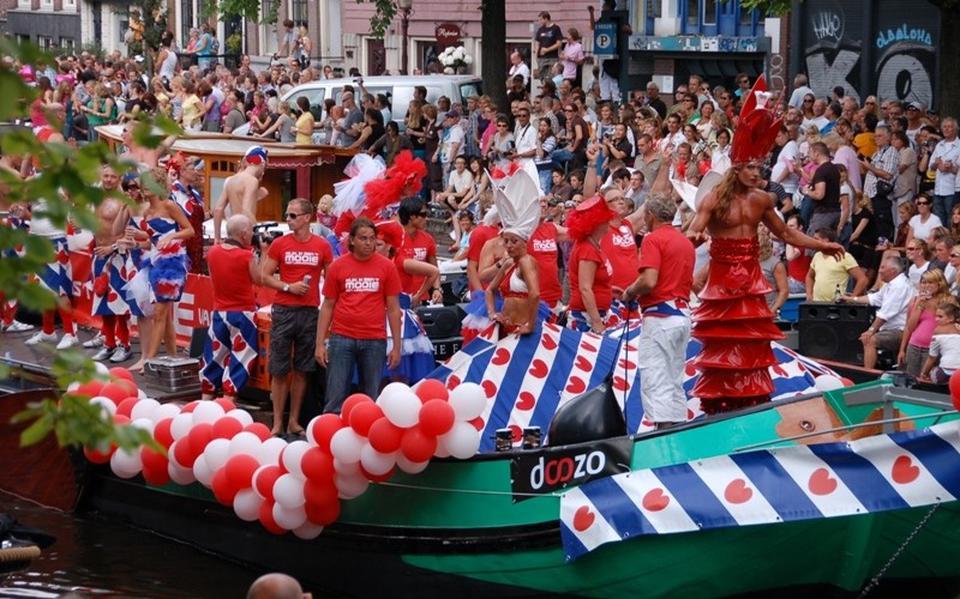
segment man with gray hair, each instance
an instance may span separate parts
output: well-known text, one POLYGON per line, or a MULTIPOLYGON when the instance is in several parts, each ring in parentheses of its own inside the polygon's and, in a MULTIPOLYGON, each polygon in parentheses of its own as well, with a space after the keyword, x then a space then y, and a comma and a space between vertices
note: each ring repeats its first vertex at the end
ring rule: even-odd
POLYGON ((682 385, 687 346, 691 335, 689 300, 692 288, 695 251, 691 241, 672 225, 677 206, 667 194, 655 194, 646 200, 642 209, 644 220, 649 233, 643 237, 640 254, 639 277, 621 294, 624 302, 639 300, 643 322, 639 344, 638 364, 641 382, 641 397, 645 418, 660 430, 687 421, 686 395, 682 385))
POLYGON ((808 79, 806 75, 802 73, 795 75, 794 82, 794 89, 788 103, 788 106, 794 108, 799 108, 802 106, 803 98, 808 94, 816 95, 812 89, 808 85, 808 79))
POLYGON ((859 337, 864 349, 864 368, 872 368, 876 367, 878 347, 896 354, 899 350, 902 333, 906 326, 908 308, 914 295, 914 289, 904 272, 904 264, 900 256, 888 256, 882 261, 879 271, 880 278, 885 284, 880 290, 863 296, 855 297, 845 294, 840 298, 844 302, 870 305, 878 308, 872 325, 859 337))

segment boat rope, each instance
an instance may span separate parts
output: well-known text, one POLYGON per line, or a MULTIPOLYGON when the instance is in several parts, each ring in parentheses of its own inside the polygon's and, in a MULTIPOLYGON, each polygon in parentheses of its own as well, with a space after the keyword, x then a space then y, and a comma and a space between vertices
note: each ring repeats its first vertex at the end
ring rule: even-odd
POLYGON ((864 588, 863 588, 857 599, 862 599, 878 586, 882 577, 900 556, 941 505, 941 503, 934 503, 930 509, 919 522, 910 534, 905 539, 899 547, 864 588))
POLYGON ((814 431, 793 436, 769 440, 762 442, 744 446, 734 449, 734 452, 748 451, 780 443, 814 437, 836 432, 843 432, 860 428, 871 427, 885 424, 902 422, 926 418, 938 417, 938 419, 943 416, 957 414, 958 410, 952 409, 938 412, 927 413, 873 421, 851 424, 818 431, 814 431))
POLYGON ((388 481, 386 482, 376 483, 382 486, 395 487, 423 491, 485 495, 513 496, 534 497, 554 497, 559 499, 564 494, 559 492, 533 493, 472 489, 454 488, 413 485, 388 481))

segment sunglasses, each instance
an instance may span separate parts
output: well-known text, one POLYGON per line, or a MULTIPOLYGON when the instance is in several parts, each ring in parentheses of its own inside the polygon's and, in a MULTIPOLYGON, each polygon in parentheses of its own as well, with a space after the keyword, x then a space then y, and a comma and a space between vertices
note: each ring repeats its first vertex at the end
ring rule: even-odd
POLYGON ((927 205, 931 204, 927 201, 919 201, 915 203, 919 206, 922 205, 927 205))
POLYGON ((290 220, 296 219, 297 218, 303 214, 290 213, 286 213, 285 215, 285 219, 290 220))
POLYGON ((575 112, 573 109, 564 109, 564 112, 572 113, 575 112))
POLYGON ((915 246, 912 247, 908 246, 904 249, 906 249, 906 251, 913 251, 917 250, 917 247, 915 246))
POLYGON ((805 99, 804 98, 803 103, 812 103, 815 101, 812 99, 805 99))
POLYGON ((426 211, 423 211, 416 213, 415 216, 424 217, 425 219, 428 215, 428 213, 426 211))

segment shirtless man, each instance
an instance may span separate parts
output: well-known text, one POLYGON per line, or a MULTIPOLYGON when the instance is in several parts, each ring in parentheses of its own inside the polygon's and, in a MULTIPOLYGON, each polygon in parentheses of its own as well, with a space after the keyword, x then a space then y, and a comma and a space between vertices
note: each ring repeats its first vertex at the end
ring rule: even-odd
POLYGON ((159 160, 173 144, 176 140, 176 136, 170 136, 164 139, 158 147, 153 149, 140 146, 136 143, 133 134, 134 128, 139 124, 133 121, 129 121, 123 125, 122 140, 123 144, 127 150, 118 157, 122 160, 131 161, 143 168, 152 168, 157 166, 159 160))
POLYGON ((241 163, 242 170, 226 180, 220 197, 214 210, 214 243, 218 245, 221 241, 221 224, 226 216, 241 214, 246 215, 252 223, 257 224, 256 211, 256 206, 258 202, 267 196, 268 192, 260 184, 265 171, 268 158, 267 150, 261 146, 253 146, 247 150, 241 163), (230 213, 225 212, 229 207, 230 213))

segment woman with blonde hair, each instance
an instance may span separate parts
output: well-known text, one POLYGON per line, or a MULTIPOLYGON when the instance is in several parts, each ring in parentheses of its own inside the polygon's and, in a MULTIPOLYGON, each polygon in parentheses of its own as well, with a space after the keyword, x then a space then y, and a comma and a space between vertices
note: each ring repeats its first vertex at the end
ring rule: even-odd
POLYGON ((81 110, 87 114, 88 128, 88 137, 89 141, 95 141, 99 138, 95 127, 107 124, 116 119, 118 111, 114 102, 110 95, 110 91, 104 83, 99 83, 95 86, 93 96, 81 110))
POLYGON ((872 282, 879 264, 880 254, 876 248, 878 241, 878 233, 870 198, 861 192, 854 193, 856 199, 851 216, 851 232, 848 244, 850 253, 865 272, 868 279, 872 282))
POLYGON ((921 274, 918 292, 911 302, 908 310, 907 323, 902 335, 897 362, 902 370, 913 376, 919 376, 928 352, 936 324, 936 311, 942 302, 951 298, 946 280, 940 270, 936 269, 921 274))

